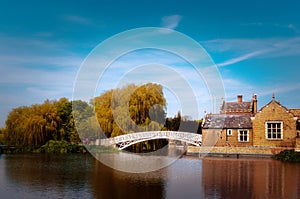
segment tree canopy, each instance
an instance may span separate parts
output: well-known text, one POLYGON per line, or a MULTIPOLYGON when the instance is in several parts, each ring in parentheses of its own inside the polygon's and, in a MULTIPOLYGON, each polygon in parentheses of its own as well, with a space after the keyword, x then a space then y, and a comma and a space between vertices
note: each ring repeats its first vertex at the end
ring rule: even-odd
POLYGON ((163 95, 162 86, 155 84, 149 83, 144 85, 138 86, 131 84, 120 89, 110 90, 95 98, 94 103, 96 115, 101 128, 107 137, 112 137, 132 132, 151 130, 161 130, 164 124, 166 112, 165 113, 166 101, 163 95))
POLYGON ((40 146, 44 144, 49 140, 65 140, 71 142, 78 142, 79 140, 76 132, 72 115, 72 102, 65 98, 61 98, 61 99, 57 101, 55 100, 51 101, 47 100, 42 104, 36 104, 29 106, 22 106, 14 109, 9 113, 6 121, 5 142, 10 145, 17 146, 40 146))
MULTIPOLYGON (((131 84, 124 87, 106 91, 99 96, 92 99, 90 103, 85 102, 80 100, 70 101, 66 98, 62 98, 58 100, 46 100, 41 104, 34 104, 30 106, 23 106, 13 109, 8 115, 5 128, 1 129, 1 139, 7 144, 13 146, 42 146, 50 140, 59 141, 65 141, 71 143, 80 143, 82 139, 94 140, 105 137, 112 137, 133 132, 167 130, 176 130, 195 132, 201 132, 199 122, 191 121, 183 121, 180 113, 173 118, 166 118, 166 99, 164 98, 162 86, 157 84, 149 83, 138 86, 131 84)), ((150 141, 133 146, 134 150, 140 150, 145 146, 149 149, 156 149, 164 145, 165 141, 158 141, 150 141)))

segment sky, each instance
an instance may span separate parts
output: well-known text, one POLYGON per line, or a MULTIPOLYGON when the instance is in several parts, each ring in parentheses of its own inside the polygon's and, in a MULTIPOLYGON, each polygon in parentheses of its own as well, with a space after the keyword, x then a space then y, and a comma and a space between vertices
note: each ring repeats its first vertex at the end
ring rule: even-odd
MULTIPOLYGON (((149 27, 168 28, 184 34, 199 43, 216 65, 224 86, 226 101, 235 101, 238 94, 242 94, 245 101, 250 101, 253 94, 257 94, 259 109, 271 100, 273 92, 281 104, 289 108, 300 108, 300 81, 299 77, 300 53, 300 2, 295 0, 279 1, 260 1, 256 0, 248 1, 183 1, 178 0, 156 1, 100 1, 54 1, 6 1, 2 0, 0 6, 0 126, 4 127, 7 114, 14 108, 43 102, 46 99, 58 99, 62 97, 72 98, 74 90, 74 85, 82 64, 95 47, 118 33, 137 28, 149 27)), ((205 111, 212 111, 209 93, 205 87, 205 81, 194 72, 187 62, 169 53, 158 51, 145 50, 131 53, 116 60, 101 80, 95 94, 101 94, 104 90, 114 88, 124 73, 134 69, 139 64, 157 63, 169 66, 182 75, 196 92, 197 100, 200 114, 186 113, 196 120, 205 111)), ((181 107, 176 102, 176 93, 169 89, 165 88, 168 103, 167 112, 169 116, 173 116, 181 107)), ((175 46, 179 41, 174 41, 175 46)))

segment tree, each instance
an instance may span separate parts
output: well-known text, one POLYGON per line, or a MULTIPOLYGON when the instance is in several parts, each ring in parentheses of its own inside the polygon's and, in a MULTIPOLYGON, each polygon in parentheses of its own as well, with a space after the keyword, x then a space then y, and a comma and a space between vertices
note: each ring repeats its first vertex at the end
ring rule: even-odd
MULTIPOLYGON (((149 83, 139 86, 131 84, 121 88, 110 90, 95 98, 93 103, 95 108, 96 115, 101 128, 107 137, 111 137, 134 132, 156 130, 160 130, 163 128, 165 121, 165 117, 166 101, 163 95, 162 85, 149 83)), ((161 145, 161 141, 155 140, 157 141, 148 141, 131 147, 136 151, 140 151, 144 148, 152 149, 157 148, 161 145)))
POLYGON ((72 102, 65 98, 61 98, 60 100, 45 100, 43 104, 36 104, 29 106, 23 106, 13 109, 9 114, 6 121, 6 127, 4 139, 7 144, 17 146, 39 146, 44 145, 47 141, 52 140, 65 140, 71 142, 76 142, 80 141, 78 137, 77 132, 74 125, 74 121, 72 113, 72 102))
POLYGON ((202 120, 197 121, 191 120, 191 118, 187 116, 182 117, 180 112, 178 112, 177 115, 172 118, 167 118, 165 126, 165 129, 173 131, 182 131, 186 132, 195 133, 202 134, 201 127, 202 120))
POLYGON ((137 131, 156 130, 160 130, 163 126, 165 118, 165 113, 166 101, 163 95, 162 87, 157 84, 149 83, 144 85, 138 86, 131 84, 125 87, 107 91, 98 97, 94 98, 94 103, 96 115, 101 128, 107 137, 111 137, 133 132, 137 131))

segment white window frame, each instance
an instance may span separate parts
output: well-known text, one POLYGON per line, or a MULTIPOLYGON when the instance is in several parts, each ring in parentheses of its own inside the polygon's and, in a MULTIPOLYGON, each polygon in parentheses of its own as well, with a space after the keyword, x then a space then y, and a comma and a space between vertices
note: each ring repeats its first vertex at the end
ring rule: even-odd
POLYGON ((233 133, 232 129, 227 129, 227 133, 226 131, 227 135, 228 136, 232 136, 233 134, 233 133))
POLYGON ((247 129, 239 129, 238 132, 238 141, 241 142, 249 142, 249 130, 247 129), (241 140, 240 137, 240 132, 245 132, 246 131, 247 132, 246 137, 247 135, 247 140, 245 141, 246 140, 241 140))
POLYGON ((265 124, 265 136, 267 140, 282 140, 283 138, 283 121, 266 121, 265 124), (278 130, 279 128, 277 126, 274 128, 273 129, 273 125, 269 127, 268 123, 269 124, 280 124, 280 128, 280 132, 278 130), (281 134, 280 138, 277 137, 279 133, 281 134), (269 133, 271 136, 271 138, 268 137, 269 133), (273 138, 274 134, 275 132, 275 138, 273 138))

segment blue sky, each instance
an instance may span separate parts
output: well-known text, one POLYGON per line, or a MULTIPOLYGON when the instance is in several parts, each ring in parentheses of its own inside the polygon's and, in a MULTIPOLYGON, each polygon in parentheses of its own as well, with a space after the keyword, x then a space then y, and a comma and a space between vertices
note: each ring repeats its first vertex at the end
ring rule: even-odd
MULTIPOLYGON (((4 126, 4 122, 8 112, 15 107, 37 103, 41 103, 46 99, 58 99, 62 97, 72 98, 73 85, 81 64, 89 53, 101 42, 116 34, 133 28, 150 27, 164 27, 176 30, 185 34, 201 44, 217 65, 223 81, 227 100, 236 100, 236 94, 243 94, 245 100, 250 100, 253 93, 258 94, 259 108, 267 103, 271 98, 273 92, 283 105, 290 108, 300 108, 300 82, 299 78, 300 52, 300 1, 182 1, 176 0, 160 1, 33 1, 0 1, 0 126, 4 126)), ((199 100, 200 113, 204 110, 210 111, 209 102, 199 100)), ((156 57, 158 61, 169 58, 162 53, 158 55, 153 52, 152 57, 156 57)), ((189 70, 177 63, 177 68, 182 73, 191 74, 189 70)), ((172 115, 177 112, 177 107, 170 106, 167 114, 172 115)), ((106 82, 109 88, 115 80, 111 77, 111 82, 106 82)), ((197 83, 192 82, 193 86, 197 88, 197 83)), ((167 60, 162 64, 168 64, 167 60)))

